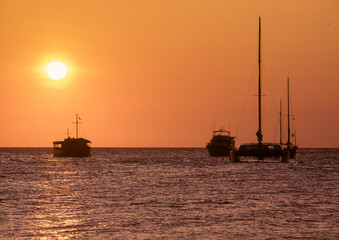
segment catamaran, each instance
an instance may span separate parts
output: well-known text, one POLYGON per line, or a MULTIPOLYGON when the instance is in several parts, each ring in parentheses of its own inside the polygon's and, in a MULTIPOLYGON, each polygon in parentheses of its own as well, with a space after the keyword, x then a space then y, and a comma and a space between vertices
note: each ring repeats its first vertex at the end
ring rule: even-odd
POLYGON ((261 93, 261 19, 259 16, 259 36, 258 59, 258 101, 258 129, 256 133, 257 138, 257 142, 253 143, 244 143, 239 146, 238 149, 232 150, 230 153, 230 157, 231 161, 238 162, 241 156, 254 157, 260 160, 267 158, 279 158, 280 156, 282 162, 288 161, 290 154, 289 149, 284 149, 279 143, 275 143, 263 142, 262 124, 261 101, 262 94, 261 93))

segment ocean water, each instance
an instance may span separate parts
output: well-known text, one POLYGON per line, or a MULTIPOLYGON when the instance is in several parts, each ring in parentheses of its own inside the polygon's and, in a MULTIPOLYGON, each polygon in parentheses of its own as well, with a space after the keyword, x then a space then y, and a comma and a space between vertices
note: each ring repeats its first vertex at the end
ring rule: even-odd
POLYGON ((54 158, 50 148, 0 148, 0 239, 7 239, 339 239, 338 201, 339 197, 339 149, 299 149, 297 158, 287 163, 269 159, 262 162, 254 160, 237 163, 231 163, 227 157, 210 158, 205 149, 117 148, 92 148, 92 158, 54 158))

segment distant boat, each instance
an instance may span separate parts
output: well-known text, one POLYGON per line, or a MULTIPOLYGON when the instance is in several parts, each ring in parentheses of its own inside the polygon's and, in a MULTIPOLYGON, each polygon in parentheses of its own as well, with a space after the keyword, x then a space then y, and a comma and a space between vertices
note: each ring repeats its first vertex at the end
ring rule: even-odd
POLYGON ((207 143, 206 147, 211 157, 212 156, 229 156, 231 150, 234 150, 235 146, 235 137, 230 136, 230 131, 226 131, 221 128, 221 129, 214 131, 211 140, 207 143))
MULTIPOLYGON (((280 142, 284 149, 290 151, 290 158, 294 159, 296 155, 297 146, 296 142, 296 138, 295 134, 293 134, 291 135, 295 137, 295 144, 293 144, 291 140, 290 121, 290 103, 289 84, 289 77, 287 80, 287 110, 288 124, 287 128, 288 134, 287 141, 286 143, 282 143, 282 140, 280 140, 280 142)), ((281 116, 281 109, 280 111, 280 118, 281 116)), ((281 134, 281 129, 280 131, 280 136, 281 134)), ((279 138, 281 139, 281 137, 279 138)), ((281 123, 280 124, 281 126, 281 123)))
POLYGON ((53 142, 54 154, 55 157, 88 157, 92 155, 90 153, 91 147, 90 148, 91 141, 88 140, 83 138, 78 138, 78 130, 79 118, 77 114, 76 115, 76 123, 75 121, 76 127, 76 137, 74 138, 70 138, 69 136, 63 141, 55 141, 53 142))
POLYGON ((259 16, 259 37, 258 60, 258 92, 258 130, 256 133, 257 138, 257 142, 253 143, 246 143, 242 144, 235 150, 231 150, 230 157, 231 161, 238 162, 241 156, 245 156, 254 157, 260 160, 267 158, 265 157, 272 158, 279 158, 280 156, 282 162, 288 161, 290 153, 289 149, 283 149, 281 145, 277 143, 273 143, 263 142, 262 126, 261 115, 261 68, 260 70, 261 64, 261 19, 259 16))

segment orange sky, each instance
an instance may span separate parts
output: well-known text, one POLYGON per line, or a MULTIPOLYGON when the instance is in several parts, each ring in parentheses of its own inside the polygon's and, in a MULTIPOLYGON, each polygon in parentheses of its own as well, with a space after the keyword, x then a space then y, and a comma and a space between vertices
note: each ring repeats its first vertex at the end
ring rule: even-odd
POLYGON ((339 0, 286 0, 276 1, 178 0, 166 1, 144 0, 98 0, 94 1, 76 0, 47 1, 43 0, 0 0, 0 147, 27 147, 52 146, 52 141, 64 139, 67 127, 74 133, 73 121, 77 112, 82 120, 80 135, 91 140, 94 147, 204 147, 210 138, 212 129, 231 126, 232 135, 237 135, 236 146, 243 142, 255 141, 257 126, 255 89, 257 76, 258 16, 262 16, 262 57, 265 88, 263 124, 264 141, 279 141, 278 130, 278 117, 273 106, 279 107, 279 98, 286 100, 286 78, 290 77, 293 110, 298 144, 302 147, 339 147, 339 0), (66 64, 69 70, 68 74, 63 80, 50 80, 44 71, 47 64, 53 61, 60 61, 66 64), (246 95, 247 103, 242 118, 246 95))

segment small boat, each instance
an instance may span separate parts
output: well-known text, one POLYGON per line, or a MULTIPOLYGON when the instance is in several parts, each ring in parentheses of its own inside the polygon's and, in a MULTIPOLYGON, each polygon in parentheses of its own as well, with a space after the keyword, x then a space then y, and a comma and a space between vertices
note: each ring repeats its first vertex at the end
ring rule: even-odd
POLYGON ((83 138, 78 138, 78 129, 79 119, 77 114, 76 117, 76 137, 74 138, 70 138, 69 136, 63 141, 54 141, 53 143, 54 155, 56 157, 87 157, 91 156, 90 152, 91 148, 90 143, 91 145, 91 141, 88 140, 83 138))
POLYGON ((212 139, 207 143, 206 147, 211 157, 212 156, 228 156, 230 155, 230 151, 234 149, 235 147, 235 137, 230 136, 230 131, 226 131, 221 128, 221 129, 214 131, 213 132, 212 139))
MULTIPOLYGON (((295 144, 292 143, 291 139, 290 120, 290 103, 289 84, 289 77, 287 80, 287 116, 288 120, 287 133, 287 141, 286 143, 282 143, 282 137, 280 137, 280 142, 283 147, 283 149, 290 151, 290 158, 294 159, 296 155, 297 146, 296 142, 296 138, 295 133, 291 136, 295 138, 295 144)), ((281 108, 280 110, 280 120, 281 118, 281 108)), ((280 131, 280 136, 282 135, 281 132, 281 128, 280 131)), ((280 127, 281 125, 281 119, 280 121, 280 127)))
POLYGON ((271 158, 280 158, 282 162, 287 162, 290 157, 290 151, 287 149, 283 149, 282 145, 277 143, 269 143, 263 142, 261 107, 261 96, 262 98, 261 89, 261 30, 261 19, 259 16, 259 37, 258 60, 258 102, 258 129, 256 133, 257 138, 257 142, 253 143, 244 143, 239 146, 238 149, 232 150, 230 153, 230 160, 234 162, 239 162, 241 156, 253 157, 259 159, 257 160, 262 160, 266 158, 266 157, 271 158))

